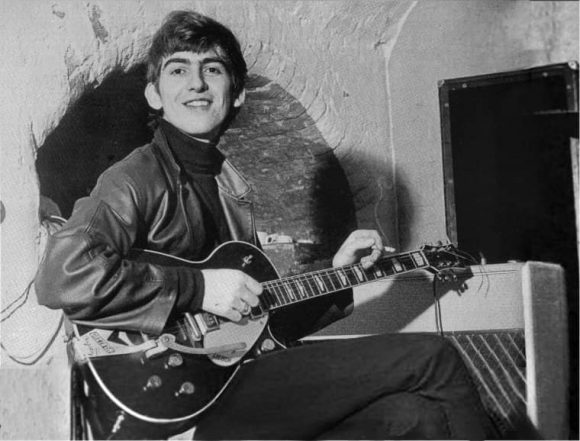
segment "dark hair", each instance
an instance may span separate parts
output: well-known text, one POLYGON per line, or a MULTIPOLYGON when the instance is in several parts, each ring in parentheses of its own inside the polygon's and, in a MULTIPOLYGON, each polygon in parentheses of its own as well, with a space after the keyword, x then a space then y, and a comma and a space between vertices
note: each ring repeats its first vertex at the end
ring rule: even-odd
POLYGON ((147 80, 154 84, 158 84, 163 58, 176 52, 187 51, 197 53, 215 50, 219 56, 223 58, 224 65, 232 77, 233 94, 236 98, 244 88, 247 71, 247 67, 238 41, 232 32, 227 27, 208 17, 188 10, 170 12, 154 36, 148 53, 147 72, 147 80))

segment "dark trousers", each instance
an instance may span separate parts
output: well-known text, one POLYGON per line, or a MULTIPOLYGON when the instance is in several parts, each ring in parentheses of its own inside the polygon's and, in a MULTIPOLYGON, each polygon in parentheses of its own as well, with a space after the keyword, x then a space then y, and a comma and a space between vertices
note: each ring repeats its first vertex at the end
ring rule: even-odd
POLYGON ((464 364, 454 347, 445 338, 423 334, 389 334, 352 339, 327 341, 305 345, 270 354, 244 365, 224 394, 199 422, 195 434, 196 439, 483 439, 493 436, 493 430, 464 364))

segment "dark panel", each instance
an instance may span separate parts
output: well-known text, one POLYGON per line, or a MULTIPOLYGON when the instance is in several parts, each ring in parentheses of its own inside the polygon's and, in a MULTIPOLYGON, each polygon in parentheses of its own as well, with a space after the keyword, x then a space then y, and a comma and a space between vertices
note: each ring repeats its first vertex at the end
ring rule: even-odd
MULTIPOLYGON (((578 357, 578 255, 571 144, 570 138, 578 136, 578 64, 571 62, 509 72, 446 80, 439 83, 447 230, 448 235, 461 249, 488 263, 500 263, 510 260, 551 262, 561 264, 566 271, 571 365, 571 415, 578 414, 578 370, 576 364, 578 357)), ((572 433, 578 433, 578 421, 573 419, 572 433)))

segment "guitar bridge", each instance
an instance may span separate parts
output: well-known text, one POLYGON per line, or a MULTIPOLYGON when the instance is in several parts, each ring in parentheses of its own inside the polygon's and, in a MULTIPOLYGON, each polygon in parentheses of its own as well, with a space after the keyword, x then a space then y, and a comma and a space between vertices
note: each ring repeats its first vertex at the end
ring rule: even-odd
POLYGON ((216 330, 220 328, 220 322, 218 317, 210 313, 204 312, 202 313, 196 314, 194 318, 195 318, 202 329, 202 331, 205 335, 208 331, 212 331, 216 330))

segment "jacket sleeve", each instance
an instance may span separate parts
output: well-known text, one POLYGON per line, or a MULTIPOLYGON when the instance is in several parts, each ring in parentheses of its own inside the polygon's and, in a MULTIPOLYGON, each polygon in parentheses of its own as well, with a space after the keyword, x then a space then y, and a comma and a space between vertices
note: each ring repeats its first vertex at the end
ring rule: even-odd
POLYGON ((109 169, 100 178, 91 195, 78 201, 70 218, 61 230, 50 237, 35 280, 36 293, 40 304, 55 309, 62 309, 67 316, 75 322, 96 327, 132 330, 155 334, 160 333, 177 302, 180 292, 203 294, 202 277, 195 269, 177 266, 168 267, 130 260, 125 257, 143 232, 145 220, 142 214, 148 201, 139 194, 139 188, 127 173, 109 169))

